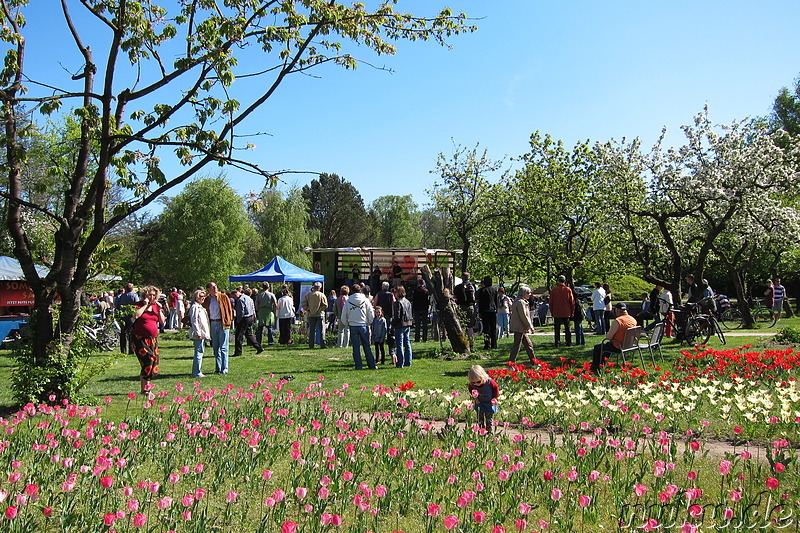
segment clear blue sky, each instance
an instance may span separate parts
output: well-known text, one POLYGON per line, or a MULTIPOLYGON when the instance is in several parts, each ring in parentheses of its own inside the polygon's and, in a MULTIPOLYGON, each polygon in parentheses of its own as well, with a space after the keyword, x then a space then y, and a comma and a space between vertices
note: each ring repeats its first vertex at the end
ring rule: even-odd
MULTIPOLYGON (((529 136, 536 129, 562 140, 569 146, 580 140, 604 141, 611 138, 640 137, 649 145, 666 125, 675 144, 681 141, 678 128, 709 104, 712 120, 725 123, 768 113, 779 88, 790 85, 800 72, 800 3, 796 0, 768 1, 587 1, 540 2, 529 0, 401 0, 398 9, 429 16, 445 5, 476 18, 477 32, 451 38, 452 51, 430 43, 398 43, 398 55, 376 58, 363 49, 360 56, 393 72, 378 70, 365 65, 353 72, 327 67, 290 79, 239 134, 266 132, 246 156, 271 171, 286 169, 336 173, 353 183, 367 203, 384 194, 412 194, 421 208, 428 200, 425 192, 437 177, 431 173, 439 152, 452 153, 454 143, 471 147, 479 142, 494 159, 526 153, 529 136)), ((230 169, 228 179, 242 195, 264 185, 253 176, 230 169)), ((39 2, 41 19, 62 24, 54 3, 39 2)), ((285 180, 303 186, 314 175, 286 175, 285 180)))
MULTIPOLYGON (((325 71, 320 79, 306 78, 296 80, 262 111, 272 137, 259 139, 255 156, 272 169, 286 168, 336 173, 353 183, 367 203, 384 194, 412 194, 420 206, 428 201, 425 192, 437 176, 430 174, 439 152, 452 153, 453 142, 471 147, 478 143, 494 158, 524 154, 531 132, 538 130, 563 140, 569 147, 578 140, 640 137, 650 145, 667 125, 672 143, 682 142, 678 129, 708 104, 715 123, 768 114, 779 88, 790 85, 800 72, 800 3, 795 0, 757 2, 696 0, 668 2, 614 1, 537 2, 530 0, 463 0, 440 4, 437 0, 401 1, 401 7, 422 12, 445 5, 477 18, 478 32, 451 38, 452 50, 442 49, 431 43, 400 43, 397 55, 374 60, 395 71, 391 74, 364 66, 353 72, 325 71)), ((231 182, 242 191, 258 187, 251 180, 231 174, 231 182)), ((285 179, 304 185, 314 176, 290 176, 285 179)))

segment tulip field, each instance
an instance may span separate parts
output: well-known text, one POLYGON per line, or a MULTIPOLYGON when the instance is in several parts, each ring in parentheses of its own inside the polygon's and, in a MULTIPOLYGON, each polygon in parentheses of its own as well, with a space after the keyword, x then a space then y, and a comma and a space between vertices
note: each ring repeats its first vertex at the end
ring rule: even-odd
POLYGON ((460 531, 464 532, 727 531, 799 531, 797 444, 800 440, 800 359, 793 349, 759 350, 747 347, 723 350, 699 348, 685 351, 665 367, 608 366, 600 376, 589 374, 587 364, 570 361, 503 366, 489 370, 502 389, 493 433, 478 430, 467 390, 422 390, 412 382, 353 387, 321 375, 298 388, 275 375, 256 380, 246 388, 212 387, 188 379, 169 390, 106 399, 125 415, 106 418, 110 406, 30 405, 0 421, 0 531, 21 532, 206 532, 210 531, 395 532, 460 531))

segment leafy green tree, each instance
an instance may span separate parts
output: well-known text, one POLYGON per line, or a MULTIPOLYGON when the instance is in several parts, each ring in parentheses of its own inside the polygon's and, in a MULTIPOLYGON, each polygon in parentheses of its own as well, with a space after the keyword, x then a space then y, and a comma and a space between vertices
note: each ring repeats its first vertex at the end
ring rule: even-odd
POLYGON ((452 244, 448 229, 448 220, 446 214, 440 212, 433 208, 422 209, 420 216, 420 226, 422 233, 422 246, 426 248, 437 249, 450 249, 452 244))
POLYGON ((250 132, 243 129, 288 77, 329 63, 353 70, 359 62, 352 52, 368 50, 379 55, 394 54, 396 40, 431 40, 441 44, 451 35, 474 30, 464 15, 445 10, 428 17, 394 11, 395 2, 383 3, 369 10, 363 3, 346 3, 333 0, 228 0, 224 2, 144 2, 136 0, 90 0, 61 3, 61 10, 45 19, 48 26, 27 31, 25 14, 41 6, 18 0, 0 0, 4 60, 0 75, 0 103, 2 107, 5 184, 0 193, 7 201, 6 221, 15 251, 36 298, 31 349, 33 366, 47 370, 35 395, 43 400, 52 394, 59 400, 69 394, 69 361, 55 359, 68 352, 86 280, 90 276, 94 253, 112 228, 131 214, 147 206, 175 186, 199 174, 209 165, 229 165, 276 182, 276 174, 237 156, 250 132), (73 107, 78 129, 67 160, 59 161, 54 173, 64 200, 57 208, 25 198, 24 175, 28 166, 26 116, 32 108, 48 115, 65 104, 73 107), (47 218, 52 226, 52 267, 48 275, 40 278, 33 265, 40 252, 31 236, 31 212, 47 218), (53 46, 30 47, 28 43, 50 39, 55 16, 60 18, 73 40, 53 46), (112 183, 127 190, 124 201, 114 204, 109 199, 112 183), (56 325, 52 309, 57 295, 62 299, 56 325), (79 56, 81 67, 71 72, 59 66, 73 63, 79 56), (165 162, 175 166, 165 173, 165 162))
POLYGON ((773 104, 773 111, 770 117, 771 124, 776 128, 780 128, 793 135, 800 135, 800 76, 795 80, 793 88, 782 87, 773 104))
POLYGON ((250 204, 250 216, 260 239, 259 268, 277 255, 298 266, 310 271, 312 266, 308 253, 304 252, 304 248, 312 246, 312 236, 308 229, 309 216, 305 201, 299 188, 293 187, 285 191, 276 188, 268 187, 255 199, 250 204))
POLYGON ((479 154, 479 144, 471 149, 456 145, 452 157, 440 153, 437 159, 436 168, 432 173, 438 174, 440 179, 435 182, 432 189, 427 191, 432 201, 434 209, 445 216, 448 222, 448 230, 462 250, 461 263, 461 271, 467 271, 474 252, 472 243, 480 240, 492 220, 502 216, 502 212, 496 208, 500 198, 498 186, 490 181, 491 176, 500 173, 499 181, 505 178, 507 172, 501 172, 505 161, 490 159, 486 150, 479 154))
POLYGON ((189 183, 181 193, 167 200, 165 208, 159 218, 161 236, 158 241, 158 253, 153 259, 166 280, 179 287, 192 288, 213 281, 222 286, 227 285, 229 275, 239 273, 240 261, 244 255, 243 243, 248 234, 249 220, 245 211, 243 200, 223 177, 200 179, 189 183))
POLYGON ((378 245, 390 248, 397 247, 420 247, 422 239, 422 233, 420 229, 420 213, 417 205, 413 200, 411 195, 400 196, 394 195, 386 195, 378 198, 371 204, 370 211, 376 219, 378 231, 378 245))
POLYGON ((324 173, 302 188, 302 196, 308 207, 309 217, 308 225, 316 237, 315 246, 325 248, 364 246, 374 245, 375 239, 374 229, 360 193, 351 183, 335 174, 324 173))
POLYGON ((548 281, 563 273, 571 284, 577 269, 592 265, 618 263, 616 254, 621 247, 622 234, 616 230, 614 213, 609 208, 614 192, 605 186, 605 173, 598 154, 587 141, 577 143, 570 151, 550 136, 534 132, 530 139, 530 152, 521 157, 526 166, 515 174, 510 187, 506 223, 500 225, 500 235, 508 240, 498 253, 499 257, 527 259, 537 271, 543 272, 548 281))

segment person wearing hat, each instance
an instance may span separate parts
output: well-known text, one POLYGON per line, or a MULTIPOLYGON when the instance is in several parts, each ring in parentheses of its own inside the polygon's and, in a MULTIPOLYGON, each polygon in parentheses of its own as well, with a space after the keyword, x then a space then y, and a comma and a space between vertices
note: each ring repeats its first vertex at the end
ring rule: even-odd
POLYGON ((599 373, 599 368, 603 362, 603 351, 619 353, 626 333, 627 329, 637 326, 636 319, 628 314, 627 306, 624 302, 620 302, 614 305, 615 320, 611 323, 608 331, 605 336, 610 342, 605 344, 601 343, 594 346, 591 370, 595 374, 599 373))

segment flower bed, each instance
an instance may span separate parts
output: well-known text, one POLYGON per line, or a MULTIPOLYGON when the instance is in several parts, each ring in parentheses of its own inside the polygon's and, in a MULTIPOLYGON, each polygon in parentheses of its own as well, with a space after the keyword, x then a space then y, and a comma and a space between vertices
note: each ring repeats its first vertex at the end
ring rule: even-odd
MULTIPOLYGON (((120 421, 103 420, 103 408, 30 406, 0 424, 5 434, 0 445, 0 529, 7 531, 375 531, 556 531, 583 530, 698 531, 711 527, 734 532, 756 527, 797 529, 798 479, 794 448, 797 443, 798 389, 789 369, 781 369, 781 384, 758 375, 732 377, 728 367, 722 375, 676 368, 669 374, 654 369, 649 374, 614 368, 602 380, 564 370, 555 374, 575 377, 535 379, 523 368, 503 369, 498 432, 491 436, 472 425, 471 400, 463 391, 418 391, 413 384, 354 391, 347 386, 329 387, 322 377, 303 391, 290 391, 288 382, 262 380, 245 389, 203 390, 198 383, 144 399, 131 394, 128 417, 120 421), (737 445, 712 451, 711 434, 742 440, 755 435, 767 442, 763 449, 737 445), (374 407, 361 413, 341 412, 336 407, 341 398, 356 394, 374 407), (529 427, 556 423, 564 433, 543 438, 529 427), (436 427, 428 417, 433 412, 447 413, 436 427)), ((715 354, 698 351, 685 354, 695 370, 708 368, 703 359, 718 361, 715 354)))

